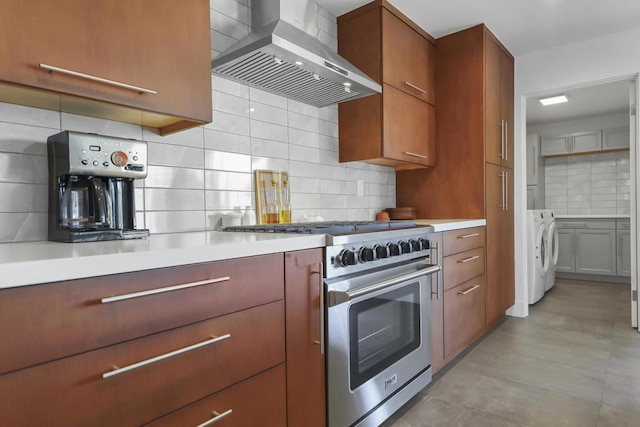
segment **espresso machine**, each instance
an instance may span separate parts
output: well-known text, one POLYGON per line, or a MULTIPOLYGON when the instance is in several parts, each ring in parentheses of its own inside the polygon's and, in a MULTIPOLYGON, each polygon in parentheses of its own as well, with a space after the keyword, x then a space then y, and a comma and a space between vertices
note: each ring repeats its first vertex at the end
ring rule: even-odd
POLYGON ((144 179, 147 175, 147 142, 68 131, 64 131, 47 138, 49 174, 49 208, 48 237, 50 241, 67 242, 82 242, 145 238, 149 236, 149 230, 136 228, 135 189, 134 179, 144 179))

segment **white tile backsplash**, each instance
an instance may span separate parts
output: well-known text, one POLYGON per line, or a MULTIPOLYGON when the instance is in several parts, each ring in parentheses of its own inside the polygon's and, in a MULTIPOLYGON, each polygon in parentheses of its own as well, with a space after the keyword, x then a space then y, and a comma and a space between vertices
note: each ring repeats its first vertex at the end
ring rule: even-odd
MULTIPOLYGON (((0 242, 47 240, 47 137, 62 130, 72 130, 147 141, 149 145, 149 166, 147 179, 136 183, 137 226, 149 228, 152 233, 175 233, 213 229, 220 221, 221 215, 236 206, 254 205, 253 171, 257 169, 283 170, 289 172, 293 220, 320 215, 327 220, 372 220, 380 209, 395 206, 395 171, 391 168, 358 162, 342 164, 338 160, 338 106, 317 108, 212 74, 213 119, 211 124, 165 136, 159 135, 155 129, 124 123, 4 103, 0 103, 0 242), (364 181, 364 195, 357 195, 357 181, 364 181)), ((250 31, 250 2, 246 0, 210 0, 212 55, 216 56, 250 31)), ((332 49, 337 49, 337 29, 335 16, 318 6, 318 37, 332 49)), ((616 156, 619 172, 611 178, 616 185, 628 188, 629 164, 616 156)), ((628 210, 628 200, 613 200, 616 204, 625 203, 628 210)))
POLYGON ((628 151, 624 152, 553 158, 545 159, 545 208, 554 210, 558 214, 629 214, 630 205, 629 200, 630 187, 629 168, 630 155, 628 151))

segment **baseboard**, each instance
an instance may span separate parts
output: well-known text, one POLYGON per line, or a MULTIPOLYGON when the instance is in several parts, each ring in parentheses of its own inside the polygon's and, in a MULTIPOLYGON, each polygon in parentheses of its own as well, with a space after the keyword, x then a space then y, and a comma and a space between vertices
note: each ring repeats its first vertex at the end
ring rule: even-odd
POLYGON ((513 306, 509 308, 506 312, 507 316, 518 317, 523 318, 528 316, 528 302, 516 301, 513 306))
POLYGON ((601 282, 618 283, 622 283, 631 284, 631 278, 626 276, 617 276, 597 275, 577 273, 556 272, 556 278, 573 280, 594 281, 601 282))

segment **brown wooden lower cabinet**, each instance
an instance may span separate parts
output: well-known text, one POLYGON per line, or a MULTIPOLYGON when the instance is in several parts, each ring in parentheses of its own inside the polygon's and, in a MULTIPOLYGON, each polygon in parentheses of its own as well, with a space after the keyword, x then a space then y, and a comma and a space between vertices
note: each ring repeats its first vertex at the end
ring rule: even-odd
POLYGON ((445 313, 444 334, 444 339, 445 357, 453 356, 467 346, 483 332, 485 328, 485 275, 483 274, 446 291, 444 295, 444 309, 445 313))
POLYGON ((325 356, 321 348, 322 334, 322 311, 323 273, 322 269, 323 249, 313 249, 309 250, 285 253, 286 338, 287 376, 287 427, 326 427, 325 378, 325 356))
POLYGON ((244 381, 227 389, 149 424, 148 427, 196 427, 210 421, 211 425, 229 427, 247 427, 251 426, 270 427, 281 427, 287 425, 286 390, 286 370, 284 365, 281 365, 244 381))
POLYGON ((138 426, 199 400, 245 379, 285 362, 284 301, 282 300, 205 321, 17 371, 0 376, 0 404, 2 408, 2 426, 96 426, 114 427, 138 426), (107 378, 102 375, 112 373, 115 368, 133 367, 135 368, 107 378), (187 351, 162 359, 157 356, 168 355, 182 349, 187 351), (209 343, 214 337, 225 338, 219 341, 209 343), (135 365, 144 361, 151 363, 135 365))

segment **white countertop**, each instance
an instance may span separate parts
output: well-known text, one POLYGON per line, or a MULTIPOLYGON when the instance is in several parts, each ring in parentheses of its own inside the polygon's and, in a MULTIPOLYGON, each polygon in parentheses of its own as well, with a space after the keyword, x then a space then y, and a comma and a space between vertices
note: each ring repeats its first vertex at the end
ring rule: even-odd
POLYGON ((602 214, 573 215, 562 214, 560 215, 556 214, 554 218, 561 219, 629 219, 630 217, 629 215, 607 214, 606 215, 602 214))
MULTIPOLYGON (((147 239, 82 243, 31 242, 0 244, 0 289, 136 271, 267 254, 324 247, 326 240, 325 234, 298 234, 230 232, 198 232, 192 233, 153 235, 147 239)), ((420 225, 432 225, 436 232, 486 225, 486 220, 437 219, 433 220, 420 219, 415 222, 420 225)))
POLYGON ((486 219, 416 219, 415 222, 420 225, 429 225, 433 226, 435 232, 440 232, 466 228, 482 226, 486 226, 486 219))
POLYGON ((147 239, 136 240, 77 243, 33 242, 0 244, 0 288, 5 288, 143 270, 235 258, 321 247, 325 247, 325 235, 305 235, 261 233, 199 232, 183 234, 153 235, 147 239))

